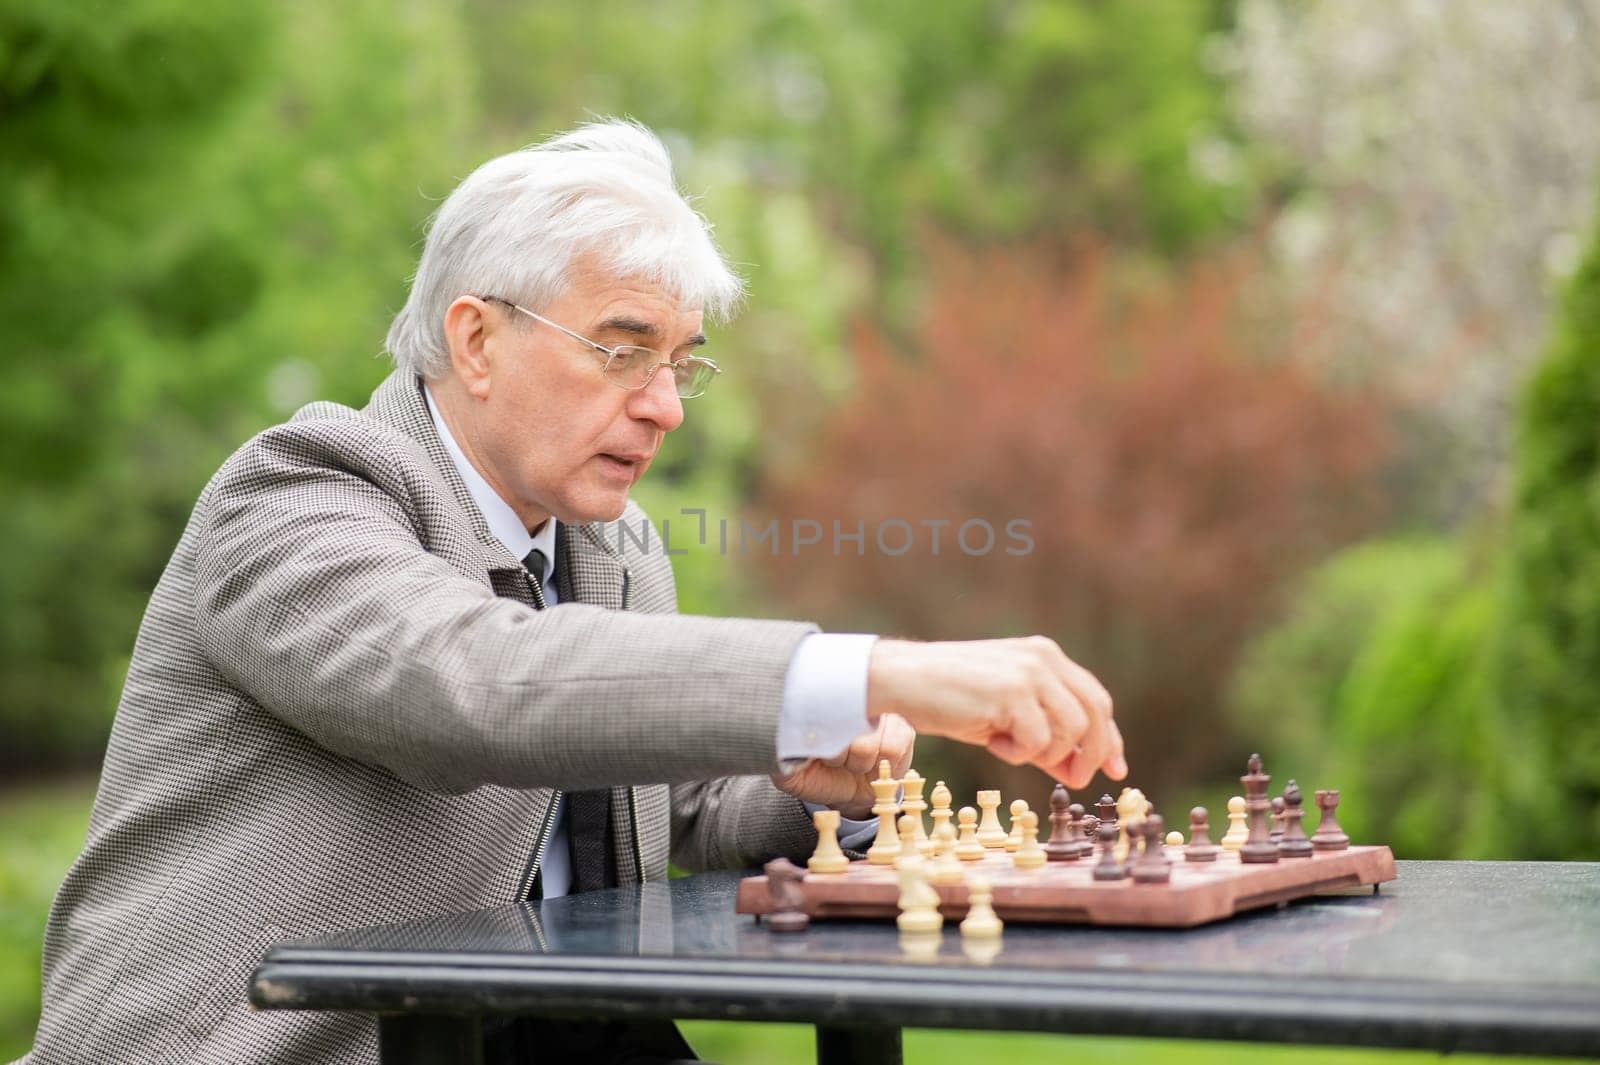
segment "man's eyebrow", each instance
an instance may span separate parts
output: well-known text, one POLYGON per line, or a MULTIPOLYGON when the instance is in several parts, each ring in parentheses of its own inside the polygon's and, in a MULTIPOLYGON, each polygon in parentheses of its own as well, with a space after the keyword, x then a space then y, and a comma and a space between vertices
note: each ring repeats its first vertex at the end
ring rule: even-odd
MULTIPOLYGON (((617 332, 626 333, 658 342, 662 335, 661 331, 653 322, 624 315, 618 315, 605 319, 594 328, 596 333, 617 332)), ((708 343, 705 335, 698 332, 684 341, 683 347, 697 347, 708 343)))

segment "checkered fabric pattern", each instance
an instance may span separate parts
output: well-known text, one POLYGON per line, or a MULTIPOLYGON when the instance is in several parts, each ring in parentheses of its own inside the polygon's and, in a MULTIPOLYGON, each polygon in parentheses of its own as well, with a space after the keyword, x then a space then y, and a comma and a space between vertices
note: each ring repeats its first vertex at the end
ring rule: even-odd
POLYGON ((802 860, 816 840, 800 804, 769 784, 786 665, 809 624, 678 616, 670 565, 658 540, 637 541, 649 520, 631 503, 621 522, 579 526, 569 538, 572 601, 537 612, 527 571, 491 535, 434 432, 417 378, 393 374, 362 411, 319 402, 245 444, 209 482, 151 599, 134 650, 84 848, 54 900, 44 944, 44 1013, 30 1063, 221 1062, 377 1062, 375 1024, 362 1016, 248 1009, 250 973, 275 940, 494 905, 526 896, 557 789, 610 787, 618 875, 623 883, 664 878, 668 854, 689 867, 745 866, 780 853, 802 860))

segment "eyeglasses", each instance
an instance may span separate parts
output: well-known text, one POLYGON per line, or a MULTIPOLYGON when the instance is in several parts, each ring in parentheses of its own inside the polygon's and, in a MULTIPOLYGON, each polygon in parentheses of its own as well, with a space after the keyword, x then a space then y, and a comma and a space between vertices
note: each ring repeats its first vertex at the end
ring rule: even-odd
POLYGON ((614 386, 629 390, 639 390, 647 387, 660 367, 669 367, 673 374, 677 395, 685 399, 703 395, 714 378, 723 372, 715 362, 704 357, 690 356, 674 360, 665 357, 655 349, 634 345, 604 346, 511 301, 499 297, 485 296, 479 298, 507 306, 578 341, 606 358, 602 374, 614 386))

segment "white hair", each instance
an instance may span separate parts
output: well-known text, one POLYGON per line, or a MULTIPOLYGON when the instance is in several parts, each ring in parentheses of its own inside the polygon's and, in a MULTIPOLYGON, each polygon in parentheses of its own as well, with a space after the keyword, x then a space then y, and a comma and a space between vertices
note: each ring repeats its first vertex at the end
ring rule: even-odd
POLYGON ((562 296, 575 261, 582 259, 620 279, 642 279, 659 286, 686 306, 698 306, 711 318, 726 318, 742 293, 742 284, 713 242, 710 223, 692 208, 675 186, 670 155, 655 134, 636 122, 607 119, 486 162, 459 184, 433 216, 407 302, 391 323, 385 346, 398 366, 430 379, 442 375, 450 365, 444 321, 447 308, 462 295, 496 296, 537 309, 562 296))

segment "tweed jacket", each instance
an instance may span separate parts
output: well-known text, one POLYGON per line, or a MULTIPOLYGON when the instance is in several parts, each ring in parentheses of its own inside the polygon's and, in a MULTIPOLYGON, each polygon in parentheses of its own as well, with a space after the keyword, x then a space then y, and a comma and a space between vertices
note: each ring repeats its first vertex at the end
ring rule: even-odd
POLYGON ((144 616, 116 717, 85 844, 53 903, 44 944, 42 1020, 29 1062, 377 1062, 375 1025, 356 1015, 249 1010, 248 978, 270 944, 299 935, 485 907, 529 897, 560 790, 611 786, 617 874, 625 882, 664 878, 669 857, 688 867, 744 866, 781 853, 802 859, 816 841, 801 804, 770 785, 786 667, 807 623, 678 616, 670 562, 635 504, 617 522, 575 526, 563 539, 570 598, 538 611, 530 576, 491 534, 436 434, 415 376, 392 374, 362 411, 318 402, 245 444, 206 485, 144 616))

